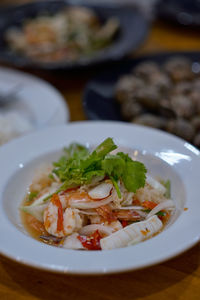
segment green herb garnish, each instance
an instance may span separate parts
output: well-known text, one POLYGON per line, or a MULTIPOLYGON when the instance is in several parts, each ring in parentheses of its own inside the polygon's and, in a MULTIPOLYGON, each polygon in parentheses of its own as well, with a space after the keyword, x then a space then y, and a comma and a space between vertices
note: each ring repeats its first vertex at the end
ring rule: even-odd
POLYGON ((160 211, 156 213, 156 215, 161 216, 165 216, 166 214, 166 212, 162 211, 160 211))
MULTIPOLYGON (((64 149, 65 153, 57 162, 53 163, 54 167, 55 167, 52 172, 58 176, 63 184, 56 193, 65 190, 69 188, 91 183, 93 179, 99 178, 101 179, 108 177, 113 183, 119 197, 122 197, 118 183, 120 179, 123 182, 126 188, 130 192, 136 192, 137 189, 144 187, 146 178, 146 167, 140 162, 134 161, 126 154, 119 152, 116 155, 109 153, 117 148, 117 147, 111 138, 108 138, 99 144, 91 154, 88 149, 82 145, 73 143, 69 147, 64 149)), ((44 200, 46 200, 51 197, 49 197, 44 200)))
POLYGON ((163 184, 166 189, 166 191, 164 195, 168 200, 171 196, 171 184, 170 180, 165 180, 167 181, 161 180, 161 184, 163 184))
POLYGON ((148 213, 152 210, 150 209, 144 209, 141 211, 148 213))
POLYGON ((37 198, 38 193, 36 190, 35 192, 31 192, 28 194, 28 198, 27 201, 32 201, 36 196, 37 198))

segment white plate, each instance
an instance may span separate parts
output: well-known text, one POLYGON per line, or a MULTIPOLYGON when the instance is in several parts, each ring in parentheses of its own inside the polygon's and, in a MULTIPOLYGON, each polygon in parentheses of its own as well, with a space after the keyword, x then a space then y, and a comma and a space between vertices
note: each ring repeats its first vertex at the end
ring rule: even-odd
MULTIPOLYGON (((34 76, 20 71, 13 70, 8 68, 0 67, 0 92, 5 94, 17 86, 19 86, 19 90, 16 94, 19 100, 3 110, 6 112, 14 111, 30 121, 35 129, 37 129, 45 126, 56 125, 62 124, 69 121, 69 112, 68 107, 65 100, 59 92, 51 85, 45 81, 34 76)), ((3 112, 1 107, 0 112, 3 112)))
POLYGON ((199 178, 200 162, 200 152, 190 144, 172 135, 156 130, 145 127, 116 122, 93 122, 79 122, 61 126, 57 126, 39 131, 12 141, 0 148, 0 239, 0 253, 21 263, 47 270, 56 272, 78 274, 95 274, 112 273, 143 268, 169 259, 193 246, 200 238, 200 220, 199 216, 200 206, 199 196, 200 192, 199 178), (32 179, 35 168, 44 161, 51 161, 60 155, 60 150, 65 146, 74 141, 85 144, 94 145, 99 143, 107 137, 113 137, 116 144, 138 150, 140 158, 144 161, 151 174, 161 176, 165 179, 171 179, 172 195, 177 207, 176 217, 162 233, 142 243, 124 248, 104 251, 82 251, 61 249, 38 242, 29 236, 22 227, 18 208, 32 179), (184 210, 185 206, 189 210, 184 210))

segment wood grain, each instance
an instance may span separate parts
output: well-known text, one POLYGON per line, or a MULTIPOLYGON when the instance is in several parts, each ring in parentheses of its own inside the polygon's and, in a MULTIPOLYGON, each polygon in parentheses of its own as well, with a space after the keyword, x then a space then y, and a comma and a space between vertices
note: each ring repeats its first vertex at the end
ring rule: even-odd
POLYGON ((161 299, 165 300, 172 299, 199 299, 200 287, 200 256, 199 258, 200 245, 199 244, 188 251, 176 258, 162 264, 138 271, 121 274, 101 276, 81 276, 60 275, 41 271, 20 265, 5 258, 1 257, 0 274, 0 291, 1 299, 67 299, 113 299, 117 300, 125 299, 129 300, 134 299, 161 299))
MULTIPOLYGON (((186 300, 196 300, 200 299, 200 243, 196 246, 175 258, 161 264, 146 269, 128 273, 105 276, 75 276, 54 274, 42 271, 18 264, 0 255, 0 300, 31 300, 42 299, 47 300, 51 299, 58 300, 56 299, 107 300, 120 300, 124 299, 129 300, 135 299, 158 300, 167 300, 171 299, 186 300)), ((156 21, 153 25, 146 40, 137 51, 130 56, 136 56, 160 51, 191 50, 200 50, 199 30, 195 31, 169 25, 160 21, 156 21)), ((65 98, 70 109, 71 121, 86 120, 82 105, 82 96, 85 85, 90 78, 97 74, 98 70, 86 71, 79 74, 59 73, 31 72, 55 85, 65 98)), ((15 2, 13 1, 1 1, 1 3, 15 2)))

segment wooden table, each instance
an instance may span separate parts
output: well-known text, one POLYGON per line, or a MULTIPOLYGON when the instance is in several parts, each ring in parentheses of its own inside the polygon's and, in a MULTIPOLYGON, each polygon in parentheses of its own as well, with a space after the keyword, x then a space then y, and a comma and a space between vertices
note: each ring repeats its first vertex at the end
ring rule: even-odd
MULTIPOLYGON (((128 273, 105 276, 84 276, 84 277, 54 274, 30 268, 19 264, 4 257, 0 256, 0 300, 16 300, 53 299, 69 299, 96 300, 104 299, 119 300, 123 299, 130 300, 136 299, 163 300, 173 299, 186 300, 193 300, 200 299, 200 244, 198 244, 183 254, 169 261, 146 269, 128 273)), ((176 50, 200 50, 200 44, 199 31, 193 31, 171 26, 157 21, 154 23, 147 39, 134 55, 140 55, 150 53, 157 51, 176 50)), ((80 76, 63 75, 40 72, 33 72, 37 75, 47 80, 56 86, 66 99, 69 107, 71 117, 71 121, 84 120, 86 119, 82 106, 82 95, 84 87, 88 79, 95 75, 95 72, 90 73, 86 72, 80 76)))

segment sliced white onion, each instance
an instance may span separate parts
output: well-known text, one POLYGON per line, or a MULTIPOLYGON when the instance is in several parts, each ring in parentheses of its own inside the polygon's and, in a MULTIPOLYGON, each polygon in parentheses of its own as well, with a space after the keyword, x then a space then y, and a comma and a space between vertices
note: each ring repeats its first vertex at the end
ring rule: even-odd
POLYGON ((48 192, 44 194, 36 199, 31 206, 37 206, 43 204, 44 204, 43 200, 50 195, 50 192, 48 192))
POLYGON ((74 233, 70 235, 71 236, 66 237, 63 244, 63 248, 70 249, 75 249, 73 250, 80 249, 85 249, 82 244, 77 237, 79 236, 78 233, 74 233))
POLYGON ((144 209, 144 207, 140 206, 127 206, 125 207, 121 207, 114 209, 117 210, 136 210, 139 215, 144 218, 147 216, 147 213, 143 211, 144 209))
POLYGON ((47 205, 48 204, 41 204, 43 205, 39 205, 33 206, 34 205, 28 206, 24 206, 20 207, 21 210, 33 216, 39 221, 43 223, 43 217, 44 211, 47 205))
POLYGON ((114 231, 114 229, 108 226, 105 226, 101 224, 90 224, 92 225, 87 225, 81 228, 79 232, 79 234, 84 235, 89 235, 96 231, 97 230, 102 233, 108 235, 112 234, 114 231))
POLYGON ((142 210, 145 208, 141 206, 125 206, 117 208, 117 210, 142 210))
MULTIPOLYGON (((50 187, 48 192, 45 193, 39 197, 35 199, 35 200, 31 206, 37 206, 43 204, 44 204, 44 200, 44 199, 57 191, 58 187, 59 186, 52 186, 54 187, 50 187)), ((47 201, 45 201, 45 203, 47 203, 51 200, 50 199, 47 201)))
POLYGON ((89 215, 98 215, 98 213, 94 211, 90 211, 78 210, 80 214, 89 215))
POLYGON ((146 217, 146 219, 147 219, 154 215, 158 212, 164 209, 167 209, 175 207, 175 205, 173 201, 171 200, 167 200, 165 201, 164 201, 160 203, 152 209, 146 217))
POLYGON ((98 201, 94 201, 90 200, 92 201, 76 200, 70 200, 70 203, 69 203, 72 208, 83 209, 88 209, 97 208, 103 205, 105 205, 109 203, 113 200, 111 196, 104 199, 98 201))
POLYGON ((52 172, 51 174, 55 180, 56 182, 60 183, 60 179, 59 178, 56 174, 52 172))
POLYGON ((110 183, 108 183, 104 182, 91 189, 88 193, 89 196, 93 199, 100 199, 107 198, 110 194, 113 187, 114 186, 110 183))
POLYGON ((165 194, 166 190, 166 189, 159 181, 147 174, 146 178, 146 182, 152 187, 159 191, 160 193, 165 194))
POLYGON ((141 217, 146 218, 147 214, 148 213, 141 210, 137 210, 137 212, 141 217))

